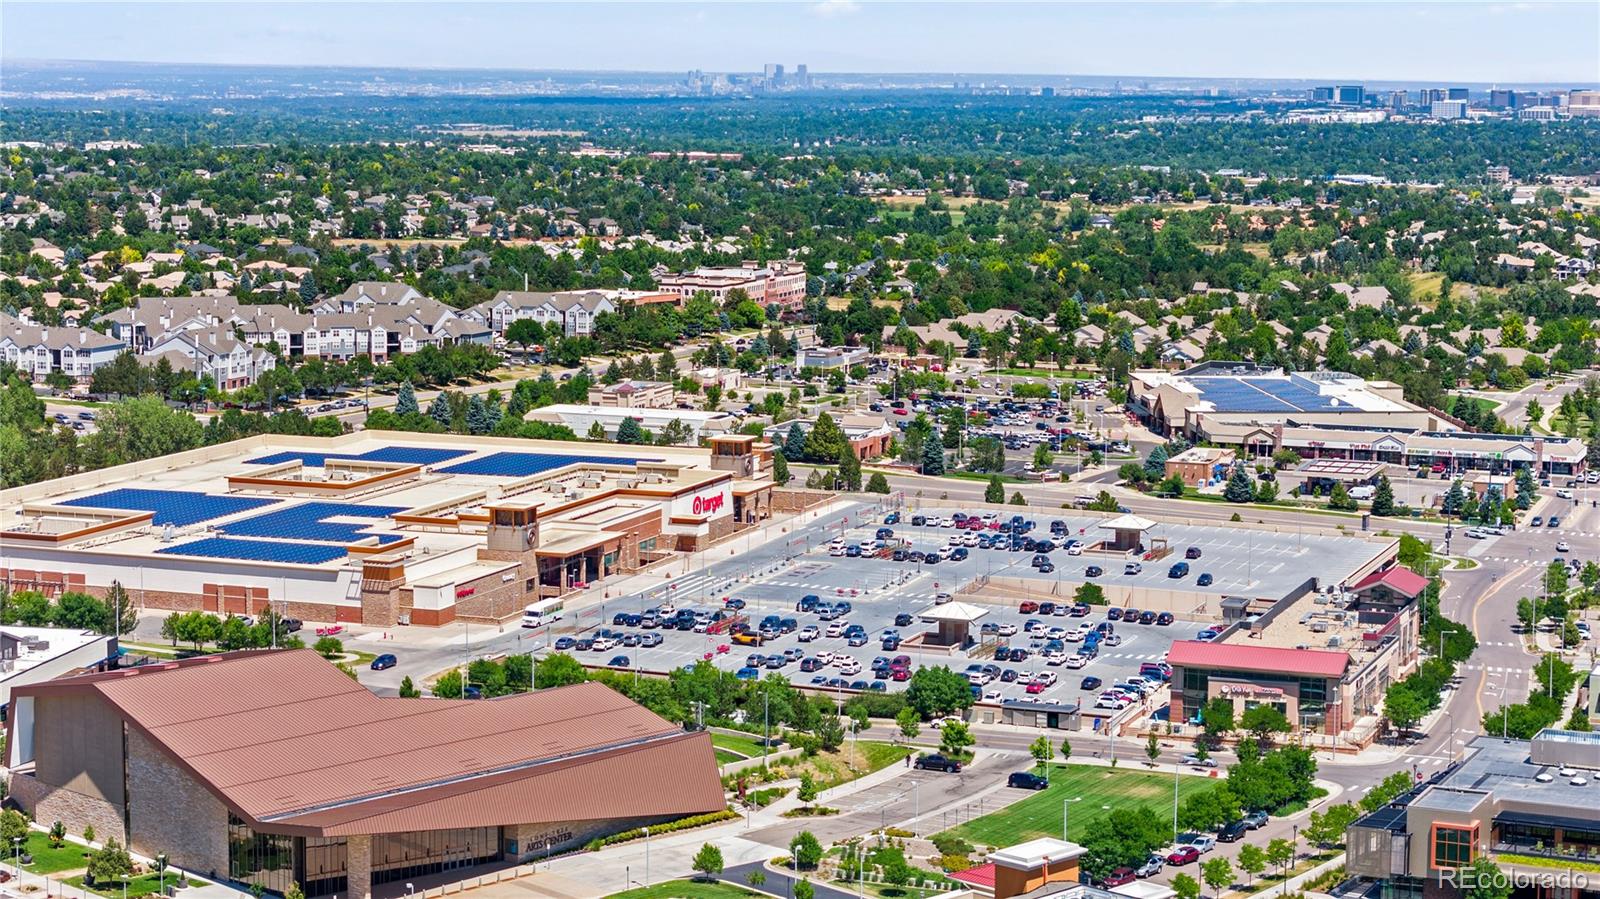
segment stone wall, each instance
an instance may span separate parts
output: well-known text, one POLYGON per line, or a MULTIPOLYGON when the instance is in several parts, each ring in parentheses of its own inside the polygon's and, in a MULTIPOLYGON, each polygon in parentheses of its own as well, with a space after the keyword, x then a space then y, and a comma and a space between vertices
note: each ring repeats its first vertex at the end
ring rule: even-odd
POLYGON ((368 835, 352 835, 347 838, 347 899, 371 899, 371 879, 372 875, 371 848, 372 837, 368 835))
POLYGON ((148 857, 165 851, 173 865, 213 877, 228 870, 227 832, 228 810, 216 796, 197 782, 162 750, 136 730, 128 731, 128 775, 131 812, 129 816, 131 831, 129 848, 148 857))
POLYGON ((779 488, 772 489, 771 510, 776 514, 795 513, 828 502, 837 495, 822 491, 801 489, 779 488))
POLYGON ((121 842, 126 842, 121 807, 101 799, 63 788, 48 786, 30 774, 14 773, 9 777, 9 797, 22 809, 32 815, 37 822, 47 827, 56 821, 61 821, 69 834, 82 835, 86 827, 93 827, 97 842, 114 837, 121 842))

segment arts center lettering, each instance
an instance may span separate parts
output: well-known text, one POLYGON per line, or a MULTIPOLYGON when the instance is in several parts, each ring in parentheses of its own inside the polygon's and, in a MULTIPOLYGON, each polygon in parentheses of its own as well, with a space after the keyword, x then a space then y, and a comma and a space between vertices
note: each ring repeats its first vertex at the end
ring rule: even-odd
POLYGON ((692 515, 710 515, 720 511, 724 504, 724 496, 719 493, 709 496, 695 496, 692 502, 692 515))

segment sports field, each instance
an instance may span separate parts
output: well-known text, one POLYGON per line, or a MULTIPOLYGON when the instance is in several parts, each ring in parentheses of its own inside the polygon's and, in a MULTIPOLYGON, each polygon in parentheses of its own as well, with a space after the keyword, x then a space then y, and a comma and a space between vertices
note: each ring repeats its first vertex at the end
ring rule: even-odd
MULTIPOLYGON (((1008 846, 1039 837, 1060 837, 1064 800, 1070 800, 1068 839, 1081 843, 1090 828, 1112 808, 1146 805, 1165 818, 1171 817, 1174 785, 1171 774, 1096 766, 1051 764, 1048 787, 995 812, 946 831, 979 846, 1008 846)), ((1179 801, 1196 792, 1212 788, 1218 781, 1205 777, 1184 775, 1178 779, 1179 801)))

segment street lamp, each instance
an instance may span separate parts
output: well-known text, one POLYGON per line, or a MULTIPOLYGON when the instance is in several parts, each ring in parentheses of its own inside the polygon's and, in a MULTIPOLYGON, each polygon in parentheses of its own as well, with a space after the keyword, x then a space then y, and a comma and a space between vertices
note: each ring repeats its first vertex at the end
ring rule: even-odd
POLYGON ((1084 797, 1080 796, 1071 798, 1063 798, 1063 812, 1062 835, 1063 841, 1069 841, 1068 834, 1068 811, 1070 803, 1082 801, 1084 797))
MULTIPOLYGON (((158 853, 155 858, 158 874, 158 893, 164 897, 164 873, 168 865, 168 857, 166 853, 158 853)), ((408 890, 410 885, 408 883, 408 890)))
POLYGON ((645 844, 645 866, 644 885, 648 887, 650 882, 649 869, 649 849, 650 845, 649 840, 650 831, 648 826, 642 828, 645 844))
POLYGON ((120 877, 122 884, 123 899, 127 899, 127 892, 130 875, 124 872, 120 877))

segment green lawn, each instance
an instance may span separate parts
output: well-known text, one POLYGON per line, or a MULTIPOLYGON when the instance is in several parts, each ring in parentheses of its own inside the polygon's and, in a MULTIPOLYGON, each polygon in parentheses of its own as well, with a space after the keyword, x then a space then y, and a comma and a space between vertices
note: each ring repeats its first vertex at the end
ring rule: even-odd
POLYGON ((1472 397, 1461 395, 1451 395, 1447 400, 1448 407, 1446 411, 1453 414, 1457 404, 1462 401, 1466 401, 1478 406, 1481 412, 1493 412, 1501 405, 1494 400, 1482 397, 1472 397))
POLYGON ((59 848, 52 846, 47 834, 37 831, 30 831, 24 845, 24 851, 32 855, 34 863, 23 867, 29 872, 41 874, 50 874, 63 871, 81 869, 87 867, 86 849, 81 845, 65 841, 59 848))
POLYGON ((707 882, 703 881, 675 880, 647 887, 639 888, 611 895, 608 899, 740 899, 764 895, 748 889, 719 881, 707 882))
MULTIPOLYGON (((158 875, 149 874, 131 878, 128 882, 126 896, 131 899, 159 894, 158 875)), ((64 880, 67 884, 86 889, 92 892, 118 899, 124 894, 121 882, 110 885, 103 885, 95 888, 85 887, 82 874, 64 880)), ((176 882, 177 877, 176 873, 168 872, 165 877, 166 884, 170 886, 176 882)), ((191 877, 188 882, 192 886, 206 885, 204 881, 191 877)))
MULTIPOLYGON (((1172 814, 1173 778, 1168 774, 1094 766, 1053 764, 1049 773, 1051 784, 1046 790, 1035 792, 1003 809, 946 831, 981 846, 1008 846, 1039 837, 1060 837, 1064 799, 1083 799, 1070 803, 1068 839, 1081 843, 1086 835, 1107 812, 1103 806, 1127 808, 1142 805, 1152 807, 1163 820, 1172 814)), ((1180 799, 1213 787, 1218 781, 1205 777, 1183 776, 1179 782, 1180 799)))
POLYGON ((714 748, 714 755, 719 766, 728 764, 733 762, 744 761, 746 757, 718 748, 714 748))
POLYGON ((785 768, 787 776, 798 777, 804 772, 811 773, 820 791, 835 787, 903 760, 912 750, 907 746, 870 741, 861 741, 853 746, 848 738, 837 752, 822 752, 811 758, 777 763, 785 768))
POLYGON ((762 755, 762 747, 760 741, 755 738, 714 732, 710 735, 714 746, 745 757, 754 757, 762 755))

